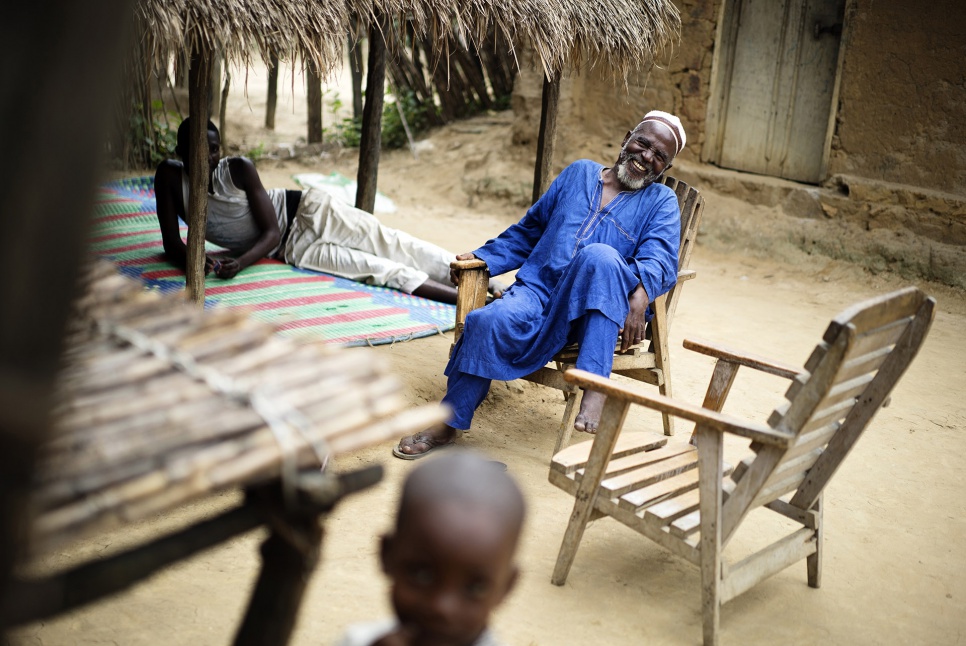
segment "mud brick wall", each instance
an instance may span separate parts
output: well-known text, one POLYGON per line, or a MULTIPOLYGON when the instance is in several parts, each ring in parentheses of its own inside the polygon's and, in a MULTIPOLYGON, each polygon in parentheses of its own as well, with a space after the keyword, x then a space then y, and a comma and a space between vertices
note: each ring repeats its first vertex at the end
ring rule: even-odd
POLYGON ((916 186, 966 196, 966 3, 962 0, 936 0, 914 4, 904 0, 855 0, 849 7, 835 137, 832 144, 829 172, 916 186))

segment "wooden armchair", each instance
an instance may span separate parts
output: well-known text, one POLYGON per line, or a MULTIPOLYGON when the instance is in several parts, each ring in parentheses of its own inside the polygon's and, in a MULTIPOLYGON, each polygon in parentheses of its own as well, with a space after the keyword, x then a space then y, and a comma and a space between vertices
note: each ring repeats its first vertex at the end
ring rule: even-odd
POLYGON ((720 606, 764 579, 805 558, 809 586, 816 588, 821 584, 822 544, 822 491, 918 351, 931 324, 935 302, 913 287, 855 305, 834 319, 802 370, 703 343, 686 342, 687 347, 718 358, 703 408, 658 395, 650 395, 583 371, 569 370, 565 378, 571 383, 608 394, 596 438, 560 451, 552 461, 549 481, 577 497, 551 581, 559 586, 565 582, 588 520, 608 515, 701 567, 704 644, 717 644, 720 606), (764 424, 736 418, 719 412, 740 365, 792 379, 784 401, 764 424), (800 524, 800 528, 739 562, 729 565, 721 554, 750 510, 763 506, 800 524), (630 404, 638 404, 695 422, 697 448, 688 444, 651 450, 651 440, 642 433, 619 433, 630 404), (750 440, 751 455, 732 468, 722 458, 724 433, 734 433, 750 440))
MULTIPOLYGON (((692 250, 704 208, 704 199, 696 189, 672 177, 665 177, 662 182, 676 192, 681 212, 681 232, 677 283, 670 291, 656 298, 651 304, 654 316, 649 325, 650 343, 633 345, 625 354, 616 349, 612 372, 658 386, 662 395, 671 396, 670 359, 668 349, 668 329, 685 282, 695 277, 697 272, 688 269, 692 250)), ((529 381, 560 390, 564 394, 565 408, 553 454, 557 453, 570 439, 578 410, 581 392, 577 386, 564 380, 564 372, 575 365, 578 352, 577 346, 571 346, 558 353, 548 365, 525 377, 529 381)), ((459 279, 455 339, 461 336, 467 314, 486 303, 489 272, 483 260, 455 261, 451 266, 459 273, 459 279)), ((663 413, 664 435, 673 435, 673 417, 663 413)))

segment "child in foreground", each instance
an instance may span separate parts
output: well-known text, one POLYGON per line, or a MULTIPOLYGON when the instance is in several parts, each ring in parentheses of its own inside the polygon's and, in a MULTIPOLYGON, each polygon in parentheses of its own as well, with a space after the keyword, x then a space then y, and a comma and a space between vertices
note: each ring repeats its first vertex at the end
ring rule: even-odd
POLYGON ((352 625, 338 646, 495 646, 499 644, 487 628, 490 613, 507 595, 516 583, 519 571, 514 562, 514 554, 521 531, 525 510, 522 494, 512 479, 491 462, 469 453, 454 452, 421 465, 412 471, 405 482, 394 530, 381 539, 381 566, 391 582, 391 600, 396 616, 394 620, 352 625))

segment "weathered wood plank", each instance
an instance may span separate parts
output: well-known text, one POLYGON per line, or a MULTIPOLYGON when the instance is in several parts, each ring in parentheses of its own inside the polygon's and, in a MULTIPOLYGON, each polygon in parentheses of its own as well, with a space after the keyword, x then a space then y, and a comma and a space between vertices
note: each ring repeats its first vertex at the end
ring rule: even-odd
MULTIPOLYGON (((666 445, 660 448, 652 450, 644 450, 624 457, 611 459, 604 478, 611 478, 634 470, 641 467, 668 460, 686 453, 692 453, 696 450, 691 445, 666 445)), ((578 474, 582 476, 583 470, 578 470, 578 474)))
POLYGON ((558 555, 551 581, 555 585, 561 585, 565 582, 598 494, 598 489, 608 462, 611 458, 630 403, 614 398, 609 398, 605 403, 602 411, 597 434, 593 442, 593 446, 587 461, 587 470, 575 496, 575 504, 558 555))
POLYGON ((791 436, 758 423, 748 421, 659 395, 651 395, 582 370, 572 369, 566 372, 565 379, 569 382, 604 393, 609 398, 620 398, 627 401, 707 425, 720 432, 730 432, 765 444, 784 447, 791 441, 791 436))
MULTIPOLYGON (((720 616, 720 608, 723 601, 721 594, 721 576, 723 560, 722 528, 724 463, 723 458, 723 435, 699 424, 697 431, 697 439, 700 462, 699 471, 699 483, 700 499, 697 522, 700 530, 699 545, 701 556, 701 577, 704 644, 716 643, 720 616)), ((687 526, 693 514, 689 514, 673 522, 670 527, 671 534, 683 532, 680 537, 685 538, 692 533, 687 526)))
POLYGON ((601 489, 612 497, 620 496, 624 494, 656 483, 683 472, 697 467, 697 456, 695 451, 687 454, 680 455, 632 470, 632 471, 605 479, 601 484, 601 489))
POLYGON ((802 368, 770 359, 754 354, 733 349, 717 343, 695 338, 687 338, 684 342, 685 348, 693 351, 757 370, 785 378, 792 379, 804 372, 802 368))
MULTIPOLYGON (((667 439, 659 434, 651 432, 626 432, 621 434, 612 450, 611 459, 617 459, 632 454, 659 448, 667 443, 667 439)), ((561 451, 552 458, 551 469, 567 474, 573 473, 587 464, 593 445, 593 439, 569 447, 561 451)))
MULTIPOLYGON (((935 299, 923 297, 914 321, 910 324, 890 355, 883 364, 861 399, 847 417, 840 430, 832 439, 822 457, 811 470, 799 491, 791 500, 792 504, 807 509, 816 502, 822 490, 851 449, 917 353, 932 323, 935 305, 935 299)), ((900 298, 904 301, 912 298, 904 292, 900 298)))
POLYGON ((644 515, 645 520, 650 519, 660 525, 665 526, 685 515, 697 510, 700 499, 700 492, 696 489, 665 501, 660 502, 648 508, 644 515))
POLYGON ((696 489, 698 482, 698 473, 696 469, 690 469, 642 489, 629 492, 620 497, 618 504, 623 509, 634 512, 641 516, 646 508, 650 506, 692 490, 696 489))
POLYGON ((729 572, 722 585, 721 596, 722 603, 732 599, 749 589, 761 581, 804 559, 816 551, 815 534, 814 530, 803 528, 729 567, 729 572))

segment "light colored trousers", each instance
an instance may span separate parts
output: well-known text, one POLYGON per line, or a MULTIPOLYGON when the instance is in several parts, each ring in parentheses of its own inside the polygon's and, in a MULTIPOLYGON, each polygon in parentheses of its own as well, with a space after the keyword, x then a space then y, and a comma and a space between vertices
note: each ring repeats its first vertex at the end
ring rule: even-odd
POLYGON ((303 194, 284 249, 284 260, 297 267, 319 271, 373 285, 385 286, 411 293, 429 278, 450 286, 450 264, 455 258, 455 254, 401 231, 384 226, 371 214, 333 198, 326 192, 316 189, 308 189, 303 194))

